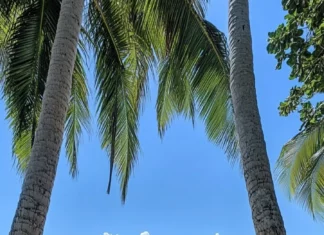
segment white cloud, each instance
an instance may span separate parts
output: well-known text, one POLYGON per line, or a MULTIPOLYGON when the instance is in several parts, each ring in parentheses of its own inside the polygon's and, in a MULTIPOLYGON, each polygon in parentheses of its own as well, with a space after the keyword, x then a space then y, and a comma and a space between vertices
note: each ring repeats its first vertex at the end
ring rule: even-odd
POLYGON ((217 235, 221 235, 218 233, 214 234, 217 235))
POLYGON ((140 235, 150 235, 149 232, 145 231, 146 232, 142 232, 140 235))
MULTIPOLYGON (((150 235, 149 232, 145 231, 146 232, 143 232, 139 235, 150 235)), ((114 235, 107 232, 104 232, 103 235, 114 235)), ((220 234, 215 234, 218 235, 220 234)), ((116 235, 118 235, 117 233, 116 235)))

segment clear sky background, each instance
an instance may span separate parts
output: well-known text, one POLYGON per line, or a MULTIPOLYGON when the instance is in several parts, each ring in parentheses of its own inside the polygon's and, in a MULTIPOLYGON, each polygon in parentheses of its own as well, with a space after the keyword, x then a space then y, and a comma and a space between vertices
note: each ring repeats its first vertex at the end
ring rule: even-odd
MULTIPOLYGON (((190 122, 180 118, 175 120, 162 142, 158 136, 155 109, 157 79, 151 81, 151 94, 142 117, 139 134, 142 152, 134 174, 130 179, 128 198, 125 206, 121 205, 118 182, 114 181, 111 195, 106 194, 108 175, 108 159, 106 153, 101 151, 94 117, 91 137, 85 135, 81 143, 79 155, 79 177, 73 181, 68 174, 68 166, 63 150, 59 165, 49 213, 46 222, 44 235, 102 235, 106 232, 110 234, 129 235, 213 235, 254 235, 254 230, 244 180, 238 167, 231 167, 227 161, 223 151, 208 141, 204 133, 204 127, 199 121, 193 130, 190 122)), ((272 169, 283 144, 297 132, 300 124, 297 115, 286 118, 279 117, 277 108, 280 102, 289 94, 289 90, 293 83, 288 80, 289 70, 284 67, 282 71, 275 71, 276 62, 273 56, 266 53, 267 33, 275 29, 283 20, 284 13, 281 6, 281 1, 270 1, 250 0, 250 6, 257 91, 260 111, 272 169)), ((3 100, 0 104, 0 148, 1 152, 0 163, 0 235, 8 234, 17 203, 22 181, 16 173, 11 156, 11 134, 5 116, 3 100)), ((324 225, 316 222, 298 205, 289 201, 281 188, 276 184, 276 191, 288 235, 323 235, 324 225)), ((207 18, 227 34, 227 0, 211 0, 207 18)), ((90 70, 88 78, 90 85, 93 84, 93 74, 90 70)), ((91 105, 94 111, 93 99, 91 105)))

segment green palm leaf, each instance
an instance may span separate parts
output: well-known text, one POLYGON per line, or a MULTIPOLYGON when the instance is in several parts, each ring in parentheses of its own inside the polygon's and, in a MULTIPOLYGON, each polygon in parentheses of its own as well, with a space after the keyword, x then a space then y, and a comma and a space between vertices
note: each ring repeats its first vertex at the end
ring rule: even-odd
POLYGON ((230 161, 233 163, 239 159, 239 154, 238 143, 236 138, 236 134, 234 120, 234 116, 229 89, 229 64, 227 44, 224 34, 218 30, 215 26, 204 19, 205 28, 209 36, 209 43, 213 43, 215 49, 213 50, 206 47, 198 60, 195 72, 192 79, 192 83, 194 88, 200 114, 201 118, 204 120, 207 134, 210 140, 221 146, 225 151, 230 161), (214 50, 218 49, 219 59, 223 59, 222 68, 219 65, 217 66, 218 61, 211 63, 213 57, 215 61, 215 55, 214 50))
POLYGON ((84 68, 80 50, 79 49, 76 59, 73 75, 71 94, 70 102, 66 120, 65 129, 65 142, 66 155, 70 164, 70 173, 74 178, 78 172, 77 165, 77 161, 79 141, 80 137, 82 134, 82 130, 90 131, 90 114, 88 101, 88 97, 89 93, 88 88, 86 81, 86 76, 84 68))
POLYGON ((147 81, 147 75, 153 55, 150 46, 145 44, 145 40, 142 40, 134 28, 132 5, 127 1, 99 1, 95 0, 90 2, 87 23, 88 32, 92 39, 95 43, 94 47, 96 59, 96 81, 98 108, 98 120, 99 130, 102 141, 102 148, 107 149, 110 159, 110 173, 108 187, 108 194, 110 191, 113 167, 115 167, 119 176, 121 184, 122 200, 124 202, 126 197, 128 181, 136 160, 139 149, 139 144, 137 136, 139 110, 145 93, 147 81))
POLYGON ((299 202, 316 217, 323 219, 324 213, 324 133, 324 128, 323 123, 319 123, 319 125, 303 131, 298 134, 283 147, 277 163, 276 173, 277 173, 279 182, 287 189, 290 197, 295 199, 299 202))
POLYGON ((162 135, 175 114, 182 114, 193 119, 196 110, 200 116, 205 121, 206 131, 210 139, 223 147, 231 160, 236 160, 238 155, 238 147, 236 138, 232 107, 230 98, 229 85, 229 75, 228 54, 226 40, 223 34, 214 26, 209 22, 204 19, 204 12, 206 1, 197 1, 181 0, 167 1, 163 0, 151 1, 147 0, 142 3, 143 11, 146 17, 143 21, 143 25, 156 35, 161 35, 160 28, 163 28, 162 37, 165 40, 152 41, 157 55, 162 62, 160 66, 160 72, 159 93, 157 104, 157 111, 159 131, 162 135), (156 25, 159 25, 159 29, 155 31, 156 25))
POLYGON ((159 78, 158 97, 156 106, 157 110, 158 127, 159 133, 161 137, 163 136, 165 131, 176 114, 182 114, 186 117, 191 118, 194 124, 195 110, 195 101, 193 92, 192 87, 190 81, 186 78, 181 78, 181 76, 171 72, 170 64, 166 59, 160 66, 159 78))

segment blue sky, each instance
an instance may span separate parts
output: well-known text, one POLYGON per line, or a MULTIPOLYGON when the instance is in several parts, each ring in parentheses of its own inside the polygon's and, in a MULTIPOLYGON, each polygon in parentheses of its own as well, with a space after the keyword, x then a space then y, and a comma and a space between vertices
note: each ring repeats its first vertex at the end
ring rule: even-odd
MULTIPOLYGON (((254 235, 254 231, 243 178, 238 167, 231 167, 222 151, 207 140, 203 126, 199 121, 193 130, 189 121, 179 118, 175 120, 162 142, 158 136, 155 117, 156 79, 151 84, 151 94, 142 117, 139 133, 142 151, 134 174, 131 179, 126 205, 121 206, 118 183, 114 181, 111 195, 106 194, 108 175, 108 159, 106 153, 101 150, 95 125, 93 127, 91 136, 84 136, 80 146, 79 159, 79 178, 73 181, 68 174, 68 165, 64 155, 61 156, 50 208, 45 229, 45 235, 69 235, 73 234, 84 235, 102 235, 106 232, 110 234, 129 235, 214 235, 218 233, 222 235, 254 235)), ((287 96, 292 83, 287 78, 290 71, 286 68, 280 71, 274 71, 276 62, 273 56, 266 53, 267 32, 275 29, 277 25, 283 21, 284 12, 279 1, 270 1, 250 0, 250 6, 256 79, 259 105, 270 161, 273 168, 282 145, 297 132, 299 125, 298 116, 294 115, 287 118, 279 117, 277 109, 279 103, 287 96)), ((8 234, 18 199, 22 180, 16 173, 11 156, 11 133, 8 128, 8 123, 5 119, 4 105, 2 100, 0 106, 1 153, 0 164, 0 193, 1 197, 0 224, 0 234, 8 234)), ((276 191, 288 234, 301 235, 307 234, 312 235, 322 234, 324 228, 322 224, 316 222, 298 205, 289 201, 283 191, 276 183, 276 191)), ((227 0, 213 0, 209 8, 208 18, 222 30, 227 33, 227 0)), ((92 72, 88 72, 91 85, 93 80, 92 72)))

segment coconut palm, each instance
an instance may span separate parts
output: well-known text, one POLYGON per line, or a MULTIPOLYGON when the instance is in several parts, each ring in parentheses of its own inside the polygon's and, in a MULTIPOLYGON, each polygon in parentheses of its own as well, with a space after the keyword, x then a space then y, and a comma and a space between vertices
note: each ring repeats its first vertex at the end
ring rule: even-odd
MULTIPOLYGON (((3 66, 7 66, 3 88, 10 125, 13 131, 13 151, 19 172, 24 173, 26 169, 34 139, 36 127, 38 122, 45 85, 50 59, 50 54, 55 35, 58 18, 60 10, 60 1, 34 1, 24 8, 19 8, 13 11, 14 16, 10 15, 10 19, 6 19, 2 18, 4 22, 0 44, 2 44, 4 60, 3 66)), ((89 128, 88 92, 81 54, 85 53, 84 47, 80 44, 79 48, 73 74, 71 98, 70 99, 70 105, 65 124, 66 142, 66 154, 70 163, 70 171, 73 177, 77 175, 77 158, 78 140, 81 133, 81 127, 89 128)))
POLYGON ((257 104, 253 66, 252 42, 249 18, 249 0, 229 0, 229 36, 230 58, 230 86, 235 116, 235 122, 237 129, 238 138, 242 161, 244 175, 250 203, 255 230, 257 235, 274 234, 286 234, 283 221, 276 198, 268 157, 257 104))
MULTIPOLYGON (((110 189, 112 169, 115 165, 121 182, 122 200, 126 198, 128 180, 136 159, 139 146, 137 135, 137 125, 141 107, 145 96, 148 78, 148 71, 154 60, 153 47, 155 54, 161 63, 159 96, 157 105, 160 134, 162 134, 175 113, 182 113, 193 118, 196 108, 205 120, 209 137, 224 147, 231 157, 236 153, 236 147, 229 92, 227 56, 226 44, 222 33, 208 22, 203 20, 203 7, 199 1, 171 1, 182 10, 179 15, 174 12, 168 12, 169 6, 162 1, 151 2, 124 0, 123 4, 119 1, 99 1, 93 0, 88 3, 86 14, 86 37, 95 51, 96 65, 96 82, 98 106, 98 121, 103 148, 108 150, 111 164, 108 193, 110 189), (180 25, 192 25, 184 28, 180 25)), ((50 157, 45 158, 40 155, 33 154, 39 148, 46 148, 37 141, 37 135, 47 123, 40 121, 45 109, 46 88, 43 96, 45 83, 49 87, 45 72, 49 65, 50 52, 56 25, 53 15, 58 8, 48 7, 56 1, 21 1, 23 10, 16 25, 18 30, 13 34, 9 49, 9 55, 16 55, 9 59, 5 82, 5 92, 7 99, 8 111, 14 131, 18 137, 14 141, 14 151, 17 156, 20 169, 24 169, 28 166, 21 196, 11 234, 16 234, 19 224, 27 222, 28 235, 42 233, 54 180, 58 155, 64 127, 64 114, 61 122, 56 123, 61 131, 45 133, 47 137, 55 137, 55 144, 57 151, 49 153, 50 157), (38 211, 37 207, 24 208, 30 189, 29 183, 35 178, 40 180, 32 183, 40 189, 46 188, 46 195, 39 193, 29 205, 34 205, 42 201, 42 216, 36 218, 38 211), (19 88, 22 94, 26 93, 27 88, 33 90, 26 101, 12 91, 19 88), (17 45, 29 41, 37 53, 32 53, 17 45), (54 164, 32 166, 38 159, 52 161, 54 164), (37 67, 37 72, 22 74, 21 71, 28 69, 37 67), (30 27, 27 23, 33 18, 37 27, 30 27), (29 209, 28 218, 22 218, 23 211, 29 209), (42 108, 36 105, 34 101, 43 102, 42 108), (35 172, 35 166, 44 170, 35 172), (32 148, 31 160, 27 159, 32 148), (35 133, 35 125, 41 125, 35 133), (33 66, 29 67, 25 66, 27 62, 33 66), (35 55, 26 59, 26 55, 35 55), (15 76, 19 71, 21 76, 15 76), (23 119, 28 116, 27 122, 23 119), (42 173, 41 177, 36 173, 42 173), (17 104, 17 108, 12 104, 17 104)), ((81 61, 79 52, 76 60, 72 85, 69 110, 67 110, 66 129, 67 137, 68 156, 72 156, 71 170, 75 169, 77 140, 80 133, 82 124, 87 122, 88 112, 86 104, 86 90, 81 61), (73 85, 79 77, 81 85, 77 82, 73 91, 73 85)), ((56 115, 50 112, 45 115, 56 115)), ((59 108, 54 105, 52 110, 59 108)), ((54 141, 50 138, 46 141, 54 141)), ((62 107, 69 105, 65 103, 62 107)))
MULTIPOLYGON (((58 157, 63 137, 64 122, 66 117, 71 91, 73 69, 77 52, 77 47, 82 15, 83 5, 83 0, 63 0, 62 4, 51 55, 50 63, 48 67, 48 75, 42 103, 42 107, 33 143, 32 149, 17 208, 11 228, 10 234, 43 234, 43 230, 50 201, 50 197, 54 182, 58 161, 58 157)), ((34 105, 34 101, 26 100, 30 105, 34 105)), ((43 3, 41 11, 46 7, 43 3)), ((56 27, 51 24, 47 27, 56 27)), ((38 89, 37 84, 32 85, 38 89)), ((35 53, 41 53, 39 49, 35 53)), ((10 97, 8 102, 12 101, 10 97)), ((28 30, 29 28, 21 30, 28 30)))
POLYGON ((277 162, 277 166, 276 170, 278 174, 279 181, 287 191, 290 197, 295 199, 299 202, 316 218, 323 219, 324 213, 324 165, 324 129, 323 122, 319 122, 318 124, 300 132, 283 147, 279 158, 277 162))

